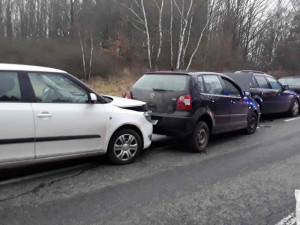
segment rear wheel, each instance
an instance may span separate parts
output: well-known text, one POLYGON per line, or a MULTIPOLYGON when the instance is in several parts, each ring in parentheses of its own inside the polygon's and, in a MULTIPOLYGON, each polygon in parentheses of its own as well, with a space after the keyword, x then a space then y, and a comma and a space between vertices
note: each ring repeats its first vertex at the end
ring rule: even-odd
POLYGON ((299 112, 299 101, 296 99, 294 99, 292 103, 292 105, 290 110, 290 114, 293 118, 294 117, 298 116, 299 112))
POLYGON ((198 152, 198 153, 206 150, 209 140, 210 135, 210 131, 208 126, 206 122, 202 121, 200 121, 196 126, 196 127, 193 133, 188 139, 188 146, 190 150, 194 152, 198 152))
POLYGON ((110 161, 114 164, 119 165, 123 165, 128 164, 134 162, 139 155, 140 155, 142 148, 142 143, 140 135, 135 131, 131 129, 124 129, 115 133, 112 137, 110 141, 107 154, 110 161))
POLYGON ((252 113, 250 117, 248 119, 247 127, 245 131, 247 135, 248 134, 254 134, 256 132, 258 124, 258 117, 256 113, 252 113))

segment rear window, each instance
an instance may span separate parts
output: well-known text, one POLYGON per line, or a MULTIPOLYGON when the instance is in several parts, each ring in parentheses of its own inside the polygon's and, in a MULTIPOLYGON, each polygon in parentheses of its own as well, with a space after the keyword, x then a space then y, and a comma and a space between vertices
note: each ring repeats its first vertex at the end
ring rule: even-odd
POLYGON ((181 91, 185 90, 187 82, 188 76, 182 75, 166 75, 152 74, 149 74, 145 75, 137 81, 137 82, 133 87, 133 88, 140 89, 155 89, 169 91, 181 91))

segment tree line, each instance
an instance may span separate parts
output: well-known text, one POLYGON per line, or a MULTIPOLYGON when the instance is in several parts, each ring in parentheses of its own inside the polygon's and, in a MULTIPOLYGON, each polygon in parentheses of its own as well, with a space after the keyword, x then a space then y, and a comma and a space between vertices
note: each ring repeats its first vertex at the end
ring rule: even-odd
MULTIPOLYGON (((220 71, 250 68, 268 71, 281 70, 296 73, 300 71, 300 2, 296 0, 285 1, 281 0, 135 0, 0 0, 0 60, 4 62, 26 62, 26 57, 20 57, 23 48, 29 41, 33 47, 40 46, 39 55, 57 53, 54 57, 59 58, 65 64, 80 64, 81 70, 81 75, 88 79, 94 74, 102 72, 100 67, 112 63, 112 67, 137 64, 146 66, 150 70, 168 69, 177 70, 191 70, 189 69, 220 71), (66 52, 75 53, 68 56, 66 52), (47 52, 41 52, 46 48, 47 52)), ((39 64, 47 64, 48 56, 43 61, 38 61, 39 64)))

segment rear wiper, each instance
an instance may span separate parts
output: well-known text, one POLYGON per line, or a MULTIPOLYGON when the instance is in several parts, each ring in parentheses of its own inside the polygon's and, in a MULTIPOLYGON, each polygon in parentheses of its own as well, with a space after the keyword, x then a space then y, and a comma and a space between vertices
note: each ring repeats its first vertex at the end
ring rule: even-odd
POLYGON ((156 91, 173 91, 175 90, 170 90, 160 89, 156 89, 154 88, 151 90, 156 91))

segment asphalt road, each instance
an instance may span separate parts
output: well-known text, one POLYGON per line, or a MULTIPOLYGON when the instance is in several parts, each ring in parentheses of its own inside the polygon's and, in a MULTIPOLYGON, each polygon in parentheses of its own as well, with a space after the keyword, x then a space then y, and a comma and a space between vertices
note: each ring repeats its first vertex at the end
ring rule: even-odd
POLYGON ((116 224, 252 224, 274 224, 295 211, 294 190, 300 188, 300 118, 290 121, 285 118, 276 117, 273 121, 272 117, 263 120, 256 134, 248 136, 238 132, 212 137, 207 153, 201 154, 190 153, 185 149, 184 140, 157 136, 151 148, 145 151, 136 163, 125 166, 112 166, 108 164, 104 157, 76 160, 65 162, 0 171, 0 224, 116 224))

